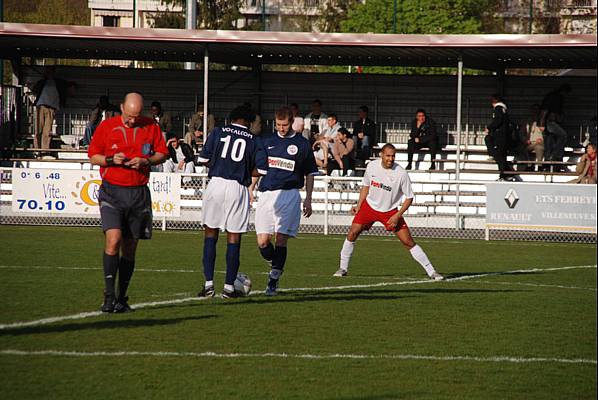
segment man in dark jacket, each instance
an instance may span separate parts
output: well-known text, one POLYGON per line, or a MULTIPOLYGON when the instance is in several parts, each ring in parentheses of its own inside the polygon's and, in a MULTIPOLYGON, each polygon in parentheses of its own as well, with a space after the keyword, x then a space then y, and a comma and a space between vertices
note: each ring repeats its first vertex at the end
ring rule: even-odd
POLYGON ((86 146, 90 144, 94 132, 97 127, 102 121, 113 117, 120 114, 120 108, 110 103, 108 96, 102 95, 104 96, 100 96, 99 100, 96 106, 93 110, 90 116, 90 119, 85 129, 85 134, 83 138, 80 142, 81 145, 86 146))
POLYGON ((356 158, 360 167, 365 165, 365 161, 369 159, 371 155, 371 148, 377 143, 376 130, 376 123, 368 117, 368 108, 366 105, 359 107, 359 120, 354 123, 353 128, 353 139, 355 143, 356 153, 356 158))
POLYGON ((485 130, 486 134, 485 141, 489 154, 493 157, 497 164, 499 169, 499 180, 514 180, 514 177, 504 173, 513 170, 507 161, 507 152, 511 141, 511 137, 509 118, 507 112, 507 107, 498 94, 491 95, 491 102, 493 109, 492 116, 492 120, 487 126, 485 130))
POLYGON ((167 142, 167 146, 169 153, 169 159, 167 159, 163 165, 163 172, 180 173, 195 173, 194 162, 194 156, 192 148, 176 136, 171 136, 167 142))
POLYGON ((438 141, 436 129, 436 125, 432 119, 427 116, 426 112, 422 109, 418 109, 416 112, 416 117, 413 121, 411 127, 410 138, 408 141, 408 164, 405 169, 410 170, 412 168, 413 153, 427 146, 431 155, 431 165, 430 170, 435 170, 435 160, 438 149, 438 141))
MULTIPOLYGON (((545 161, 563 161, 564 150, 567 140, 567 133, 563 127, 563 120, 564 102, 565 96, 571 92, 571 86, 568 84, 563 84, 557 89, 546 95, 541 104, 541 112, 539 126, 544 135, 545 147, 545 161)), ((559 166, 556 170, 563 168, 559 166)))

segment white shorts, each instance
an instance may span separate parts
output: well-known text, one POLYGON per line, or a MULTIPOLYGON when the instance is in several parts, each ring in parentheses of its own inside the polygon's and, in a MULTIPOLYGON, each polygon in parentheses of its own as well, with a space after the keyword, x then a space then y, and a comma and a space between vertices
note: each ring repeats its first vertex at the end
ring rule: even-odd
POLYGON ((248 188, 233 180, 229 180, 218 177, 212 177, 203 195, 203 224, 210 228, 225 230, 232 233, 245 233, 248 229, 250 206, 248 188))
POLYGON ((298 188, 288 190, 279 190, 260 192, 256 211, 255 222, 256 234, 272 234, 276 232, 295 237, 297 234, 301 218, 301 199, 298 188))

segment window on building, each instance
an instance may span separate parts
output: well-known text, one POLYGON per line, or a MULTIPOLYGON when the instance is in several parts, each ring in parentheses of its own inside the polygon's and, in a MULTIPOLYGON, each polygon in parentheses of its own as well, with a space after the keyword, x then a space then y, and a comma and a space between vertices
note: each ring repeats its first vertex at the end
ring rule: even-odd
POLYGON ((120 26, 120 17, 116 16, 103 16, 103 24, 101 24, 105 27, 116 27, 120 26))

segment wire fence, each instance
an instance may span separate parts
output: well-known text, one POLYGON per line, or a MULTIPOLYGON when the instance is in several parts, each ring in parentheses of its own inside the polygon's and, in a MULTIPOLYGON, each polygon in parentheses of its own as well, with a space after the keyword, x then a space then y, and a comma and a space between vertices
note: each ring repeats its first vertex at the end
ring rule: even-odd
MULTIPOLYGON (((596 233, 578 233, 555 230, 538 230, 494 229, 486 232, 486 194, 483 182, 461 181, 413 181, 415 192, 414 202, 404 217, 415 237, 438 238, 546 241, 585 243, 596 243, 596 233)), ((358 202, 361 178, 354 177, 316 176, 312 201, 313 215, 309 218, 302 217, 299 233, 313 233, 326 235, 339 234, 346 235, 352 220, 351 207, 358 202)), ((101 226, 99 216, 65 216, 54 213, 28 213, 13 209, 13 175, 22 169, 5 168, 1 170, 0 191, 0 224, 7 225, 97 226, 101 226)), ((175 174, 176 179, 181 179, 180 200, 180 217, 154 217, 154 229, 173 230, 202 230, 202 206, 203 194, 209 181, 207 174, 175 174)), ((374 225, 370 231, 364 234, 386 236, 391 235, 380 225, 374 225)), ((250 230, 254 230, 255 206, 254 202, 250 215, 250 230)))

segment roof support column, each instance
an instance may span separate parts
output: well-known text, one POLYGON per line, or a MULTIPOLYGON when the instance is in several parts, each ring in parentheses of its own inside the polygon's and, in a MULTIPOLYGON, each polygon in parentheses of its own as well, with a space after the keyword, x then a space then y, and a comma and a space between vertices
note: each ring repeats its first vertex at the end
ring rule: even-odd
POLYGON ((261 115, 262 113, 262 64, 258 64, 253 67, 253 70, 256 76, 257 91, 257 95, 256 97, 257 103, 255 107, 256 112, 261 115))
POLYGON ((204 79, 203 86, 204 90, 203 97, 203 116, 204 144, 209 134, 206 130, 208 123, 208 100, 209 66, 209 58, 208 47, 206 44, 204 51, 204 79))
POLYGON ((463 62, 460 57, 458 63, 457 86, 457 104, 456 127, 456 163, 455 174, 457 183, 456 186, 456 194, 455 217, 456 229, 459 230, 460 228, 459 201, 460 203, 460 187, 459 183, 460 175, 460 166, 461 156, 460 152, 461 148, 461 134, 462 128, 461 124, 462 104, 462 88, 463 66, 463 62))

